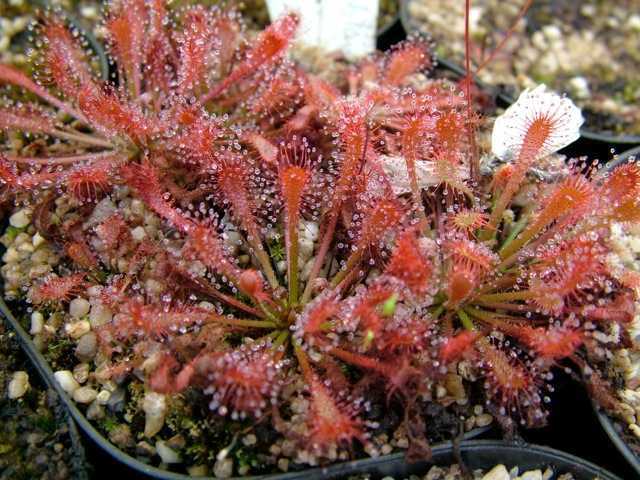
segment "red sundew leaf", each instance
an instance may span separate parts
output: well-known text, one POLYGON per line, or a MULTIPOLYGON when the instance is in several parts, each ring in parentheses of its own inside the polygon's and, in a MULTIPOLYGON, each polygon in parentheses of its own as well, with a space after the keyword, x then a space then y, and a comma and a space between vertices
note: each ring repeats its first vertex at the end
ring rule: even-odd
POLYGON ((82 86, 79 96, 79 105, 81 110, 87 118, 91 125, 107 137, 124 135, 137 144, 142 144, 153 134, 154 129, 150 121, 141 113, 137 107, 123 103, 112 89, 108 88, 103 89, 91 84, 82 86))
POLYGON ((266 345, 254 345, 249 348, 242 347, 226 352, 203 355, 194 361, 194 367, 197 375, 206 379, 207 391, 211 392, 212 398, 210 405, 211 409, 222 415, 230 414, 233 419, 243 418, 247 416, 260 417, 277 397, 281 387, 281 375, 282 365, 276 358, 273 350, 266 345))
POLYGON ((138 195, 146 205, 166 220, 175 228, 185 233, 192 231, 195 227, 195 223, 172 206, 165 198, 165 191, 161 186, 158 171, 154 168, 148 160, 141 164, 133 164, 125 166, 121 171, 123 177, 125 181, 138 195))
POLYGON ((257 220, 254 213, 257 209, 255 203, 254 198, 249 188, 249 182, 251 175, 250 168, 245 159, 238 156, 234 156, 230 155, 219 158, 213 168, 213 174, 215 178, 217 188, 222 198, 224 203, 228 202, 231 206, 232 211, 234 216, 251 237, 252 243, 256 244, 259 240, 261 236, 257 220))
POLYGON ((331 108, 338 100, 341 96, 340 92, 336 87, 325 81, 313 75, 307 75, 305 85, 305 94, 306 104, 314 107, 320 110, 331 108))
POLYGON ((78 114, 70 107, 60 100, 48 93, 45 89, 28 78, 24 73, 9 66, 0 64, 0 83, 7 83, 21 87, 43 99, 48 103, 78 118, 78 114))
POLYGON ((131 235, 129 227, 122 217, 118 214, 114 214, 107 219, 95 228, 96 234, 103 244, 106 251, 110 251, 114 250, 119 246, 128 243, 131 239, 131 235))
POLYGON ((0 184, 3 184, 13 190, 30 190, 39 187, 47 187, 52 186, 61 178, 62 172, 57 172, 26 173, 18 174, 13 164, 7 160, 5 156, 0 153, 0 184))
POLYGON ((207 310, 182 304, 172 305, 170 308, 161 304, 144 303, 137 299, 129 298, 117 306, 119 313, 114 317, 113 324, 114 335, 123 340, 129 338, 143 338, 162 339, 184 328, 203 325, 212 320, 212 313, 207 310))
POLYGON ((343 151, 336 183, 335 194, 336 204, 340 204, 346 199, 352 188, 354 180, 362 170, 367 158, 366 154, 369 149, 368 126, 367 118, 369 113, 369 106, 357 101, 345 101, 338 106, 339 112, 338 129, 343 151))
POLYGON ((82 202, 96 202, 106 194, 112 187, 112 178, 119 163, 122 163, 124 159, 117 157, 99 159, 95 160, 65 173, 65 183, 67 188, 76 199, 82 202))
POLYGON ((457 149, 463 138, 466 132, 467 118, 461 113, 454 109, 447 109, 440 113, 436 116, 432 131, 434 147, 444 151, 452 149, 457 149))
POLYGON ((530 290, 536 294, 532 300, 546 311, 556 313, 562 310, 566 299, 575 296, 582 290, 595 287, 599 278, 606 273, 605 260, 607 250, 598 239, 581 237, 566 241, 555 247, 536 255, 538 261, 532 268, 532 279, 530 283, 530 290))
POLYGON ((565 215, 569 214, 574 218, 582 216, 592 204, 596 193, 590 181, 581 174, 574 174, 557 184, 549 195, 541 201, 542 207, 535 221, 547 225, 565 215))
POLYGON ((399 279, 415 294, 421 294, 426 292, 433 274, 434 270, 433 264, 425 257, 420 246, 415 230, 408 229, 401 233, 396 240, 396 244, 389 262, 386 268, 385 273, 399 279))
POLYGON ((424 39, 413 39, 400 44, 393 50, 386 63, 386 71, 384 83, 390 86, 398 86, 408 77, 413 74, 433 67, 433 58, 430 51, 431 47, 424 39))
POLYGON ((262 160, 269 165, 273 166, 277 166, 279 152, 278 147, 262 135, 257 133, 251 133, 246 136, 246 139, 257 152, 262 160))
POLYGON ((287 213, 287 223, 292 223, 297 224, 297 220, 302 206, 303 195, 310 179, 311 173, 308 169, 302 166, 293 165, 280 166, 278 175, 279 177, 284 206, 287 213))
POLYGON ((217 147, 224 135, 225 130, 220 120, 207 117, 195 107, 193 108, 179 108, 174 112, 171 120, 175 120, 179 125, 183 127, 178 134, 167 141, 168 148, 174 151, 181 157, 180 160, 186 164, 191 163, 207 165, 210 162, 217 147))
POLYGON ((93 83, 93 77, 85 54, 74 37, 64 25, 57 20, 49 18, 43 28, 43 35, 46 39, 46 46, 45 59, 54 81, 60 90, 70 99, 78 98, 80 86, 93 83))
POLYGON ((211 59, 208 58, 216 48, 216 27, 212 17, 207 10, 200 6, 195 6, 187 10, 183 18, 184 28, 178 41, 179 64, 178 73, 178 88, 181 93, 194 89, 204 82, 211 59))
POLYGON ((142 64, 144 57, 145 27, 148 22, 148 13, 142 0, 127 0, 120 3, 118 12, 110 12, 110 17, 105 24, 112 47, 112 53, 116 58, 118 64, 126 75, 126 80, 135 86, 136 92, 140 93, 140 80, 142 64))
POLYGON ((253 113, 266 115, 273 114, 279 114, 284 116, 287 111, 292 109, 296 103, 299 103, 302 98, 302 86, 300 81, 296 78, 294 73, 291 79, 280 74, 268 82, 266 86, 260 89, 255 97, 250 100, 250 108, 253 113))
POLYGON ((233 283, 238 285, 242 274, 242 270, 238 268, 232 259, 228 255, 224 244, 220 236, 216 231, 202 225, 197 225, 189 234, 187 243, 185 247, 188 254, 197 258, 209 269, 227 277, 233 283))
POLYGON ((236 65, 229 75, 201 99, 202 103, 206 103, 219 95, 230 86, 236 83, 240 80, 252 74, 261 67, 278 59, 286 50, 293 38, 300 21, 296 14, 290 13, 277 20, 259 35, 250 51, 246 55, 245 60, 236 65))
POLYGON ((453 270, 459 267, 468 269, 483 274, 487 273, 493 269, 498 262, 498 258, 493 251, 481 243, 466 239, 452 239, 447 240, 443 248, 447 253, 454 265, 453 270))
POLYGON ((533 372, 529 372, 523 365, 510 359, 505 352, 491 345, 484 337, 476 341, 476 347, 480 354, 486 374, 488 393, 492 401, 507 412, 532 415, 540 421, 544 417, 541 406, 542 402, 537 382, 533 372), (521 409, 526 411, 516 412, 521 409))
POLYGON ((516 335, 534 350, 542 358, 548 360, 558 360, 572 355, 575 351, 584 341, 584 336, 583 332, 577 330, 561 327, 554 327, 546 329, 542 328, 532 328, 522 327, 520 332, 516 335))
POLYGON ((30 291, 30 298, 31 302, 37 305, 46 303, 65 302, 69 301, 75 296, 81 293, 86 286, 86 282, 82 273, 78 273, 62 277, 51 276, 42 282, 32 287, 30 291))
POLYGON ((95 256, 89 247, 85 243, 79 242, 71 242, 65 246, 65 250, 68 257, 77 265, 84 269, 92 270, 98 267, 98 262, 95 256))
POLYGON ((636 163, 627 163, 614 169, 607 177, 602 186, 602 191, 606 197, 608 203, 619 203, 631 197, 636 197, 640 192, 640 166, 636 163))
POLYGON ((361 250, 379 242, 389 230, 399 225, 404 216, 404 212, 399 203, 393 198, 381 198, 372 202, 368 209, 363 212, 362 226, 358 240, 358 250, 361 250))
POLYGON ((364 440, 365 436, 361 426, 357 419, 355 409, 347 403, 336 401, 331 391, 314 375, 310 382, 309 387, 311 395, 311 402, 307 420, 311 450, 317 452, 322 452, 329 448, 341 445, 350 444, 354 439, 364 440))
POLYGON ((298 328, 302 330, 304 335, 314 335, 326 331, 332 317, 337 314, 340 308, 340 303, 335 293, 328 292, 315 298, 305 309, 297 321, 298 328))
POLYGON ((55 131, 55 126, 53 118, 39 111, 35 105, 30 105, 20 108, 0 108, 0 129, 5 130, 17 130, 25 132, 51 134, 55 131))

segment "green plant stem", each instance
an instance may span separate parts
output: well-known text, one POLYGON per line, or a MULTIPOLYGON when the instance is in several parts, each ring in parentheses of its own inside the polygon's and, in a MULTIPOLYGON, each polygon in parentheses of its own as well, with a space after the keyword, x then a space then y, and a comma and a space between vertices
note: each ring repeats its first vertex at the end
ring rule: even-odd
POLYGON ((331 212, 326 231, 323 235, 315 260, 309 275, 301 300, 301 304, 306 304, 309 300, 312 294, 313 282, 317 277, 324 262, 334 234, 338 218, 338 214, 331 212))
POLYGON ((480 295, 474 299, 481 302, 505 302, 516 300, 525 300, 533 298, 538 294, 529 290, 520 290, 522 291, 505 292, 490 294, 480 295))
POLYGON ((345 278, 351 271, 354 268, 359 264, 362 258, 363 253, 363 249, 358 249, 349 257, 345 266, 345 267, 338 271, 334 278, 332 280, 330 284, 332 288, 336 288, 345 278))
MULTIPOLYGON (((288 286, 289 296, 289 306, 293 307, 297 304, 298 296, 298 222, 296 221, 289 221, 286 239, 287 245, 288 286)), ((294 217, 297 220, 297 216, 294 217)))
POLYGON ((462 324, 465 329, 471 331, 475 331, 475 326, 472 320, 471 319, 463 309, 461 309, 456 312, 461 321, 462 324))
POLYGON ((245 327, 249 328, 253 328, 270 329, 277 328, 277 324, 275 322, 266 320, 257 320, 241 319, 229 318, 220 316, 213 317, 215 322, 231 326, 245 327))

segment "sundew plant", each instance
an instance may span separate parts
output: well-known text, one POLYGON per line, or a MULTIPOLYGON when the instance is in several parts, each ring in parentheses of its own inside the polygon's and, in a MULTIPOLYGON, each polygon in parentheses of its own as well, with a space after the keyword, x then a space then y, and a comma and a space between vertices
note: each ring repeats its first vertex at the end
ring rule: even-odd
MULTIPOLYGON (((616 281, 608 265, 610 224, 628 225, 640 220, 640 169, 629 163, 606 175, 572 162, 558 176, 532 176, 543 159, 575 140, 583 117, 571 101, 541 87, 526 92, 494 123, 491 152, 480 152, 475 132, 480 117, 466 87, 428 78, 433 62, 428 41, 415 37, 347 69, 341 82, 333 85, 304 70, 286 55, 300 21, 294 13, 283 16, 258 35, 246 32, 236 14, 195 5, 169 11, 163 0, 110 1, 103 22, 114 78, 99 80, 79 34, 67 28, 60 14, 47 13, 35 28, 34 79, 8 66, 0 66, 0 80, 9 92, 0 111, 3 144, 0 166, 3 196, 52 248, 56 260, 49 270, 20 274, 9 260, 23 256, 9 249, 3 269, 6 295, 46 312, 66 312, 70 301, 80 296, 110 314, 91 324, 99 345, 92 367, 96 383, 142 381, 146 389, 170 398, 195 390, 207 395, 211 416, 266 423, 298 447, 296 461, 313 464, 338 458, 338 450, 366 446, 381 426, 370 414, 374 401, 399 410, 412 453, 427 453, 424 406, 448 373, 461 363, 482 389, 487 407, 505 426, 544 424, 553 367, 569 362, 587 372, 586 351, 597 346, 592 332, 632 320, 634 313, 634 277, 616 281), (481 154, 504 162, 494 170, 480 169, 481 154)), ((606 385, 593 374, 588 380, 602 398, 606 385)))

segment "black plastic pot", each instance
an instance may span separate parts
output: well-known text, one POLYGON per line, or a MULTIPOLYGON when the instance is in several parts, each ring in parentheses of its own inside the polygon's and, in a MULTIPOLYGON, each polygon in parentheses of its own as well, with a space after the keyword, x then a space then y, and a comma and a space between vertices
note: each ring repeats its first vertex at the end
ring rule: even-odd
POLYGON ((640 477, 640 459, 627 444, 624 440, 622 434, 623 425, 610 417, 595 404, 594 405, 594 410, 598 420, 603 429, 615 447, 640 477))
MULTIPOLYGON (((499 464, 503 464, 509 469, 518 465, 520 472, 535 469, 544 470, 549 467, 558 474, 571 473, 575 480, 621 480, 619 477, 585 460, 563 452, 546 447, 526 444, 516 444, 499 441, 476 440, 463 442, 460 446, 460 457, 465 465, 472 470, 479 469, 488 470, 499 464)), ((356 473, 368 475, 372 480, 376 480, 390 476, 398 480, 414 475, 424 475, 432 465, 448 466, 459 462, 455 449, 450 443, 434 447, 432 459, 428 461, 409 464, 400 457, 372 459, 357 469, 348 464, 323 473, 322 479, 332 479, 345 478, 356 473)), ((321 478, 314 475, 310 478, 321 478)))
MULTIPOLYGON (((127 467, 128 478, 132 476, 166 480, 185 480, 193 478, 185 474, 170 472, 148 465, 132 457, 119 449, 110 442, 95 428, 78 408, 75 403, 54 379, 52 370, 45 358, 36 348, 30 336, 24 329, 13 315, 4 300, 0 299, 0 314, 7 320, 18 336, 23 349, 49 386, 57 392, 62 402, 85 435, 102 451, 122 466, 127 467)), ((260 478, 276 480, 284 480, 303 479, 308 480, 324 478, 340 478, 347 473, 351 474, 368 470, 380 464, 400 464, 404 462, 404 453, 398 453, 375 458, 371 458, 342 463, 322 468, 313 468, 297 472, 264 476, 260 478)), ((490 430, 491 426, 475 429, 465 434, 464 438, 469 439, 477 437, 490 430)))
MULTIPOLYGON (((581 136, 587 145, 595 145, 595 149, 598 150, 598 156, 601 156, 601 151, 608 151, 611 149, 624 151, 626 149, 640 145, 640 135, 614 135, 589 129, 588 126, 580 129, 581 136)), ((408 4, 410 0, 400 0, 400 19, 402 26, 407 34, 418 30, 412 23, 408 10, 408 4)), ((457 73, 464 75, 466 70, 453 62, 444 59, 438 59, 439 64, 457 73)), ((511 105, 516 100, 511 96, 502 91, 497 94, 498 104, 505 106, 511 105)), ((479 82, 485 89, 496 90, 498 87, 489 87, 479 82)))

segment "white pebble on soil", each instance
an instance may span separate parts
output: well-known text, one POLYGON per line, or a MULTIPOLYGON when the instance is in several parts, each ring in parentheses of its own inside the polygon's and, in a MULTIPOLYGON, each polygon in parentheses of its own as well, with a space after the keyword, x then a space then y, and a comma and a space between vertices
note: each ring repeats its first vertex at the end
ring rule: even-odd
POLYGON ((152 437, 158 433, 163 427, 167 410, 165 395, 154 392, 146 392, 143 402, 143 410, 145 413, 145 424, 144 435, 148 438, 152 437))
POLYGON ((83 386, 85 387, 80 387, 73 391, 72 397, 75 402, 83 404, 88 404, 92 402, 96 399, 97 395, 96 390, 87 386, 83 386))
POLYGON ((10 216, 9 221, 10 225, 16 228, 24 228, 30 224, 32 211, 28 209, 21 209, 16 212, 10 216))
POLYGON ((13 373, 13 374, 8 386, 8 395, 9 399, 17 399, 22 397, 28 390, 30 386, 29 381, 29 377, 27 373, 23 371, 17 371, 13 373))
POLYGON ((79 321, 65 324, 65 333, 69 336, 74 339, 78 339, 87 333, 91 330, 91 326, 88 320, 81 320, 79 321))
POLYGON ((44 318, 43 314, 35 310, 31 315, 31 322, 29 334, 35 335, 41 333, 44 325, 44 318))
POLYGON ((102 405, 106 405, 108 402, 111 396, 111 392, 107 390, 101 390, 98 394, 96 398, 98 404, 102 405))
POLYGON ((543 480, 542 470, 532 470, 530 471, 524 472, 519 478, 518 476, 518 480, 543 480))
POLYGON ((101 304, 92 304, 89 316, 89 321, 92 328, 96 328, 105 324, 111 322, 113 315, 112 311, 106 306, 101 304))
POLYGON ((216 478, 230 478, 233 473, 233 460, 230 458, 225 458, 216 461, 214 467, 214 474, 216 478))
POLYGON ((482 477, 482 480, 511 480, 509 473, 504 465, 497 465, 493 468, 482 477))
POLYGON ((73 318, 79 319, 88 314, 90 309, 90 303, 86 299, 82 298, 76 298, 71 301, 69 307, 69 313, 73 318))
POLYGON ((62 370, 54 372, 54 377, 58 383, 64 391, 70 394, 76 390, 81 387, 74 378, 72 372, 68 370, 62 370))
POLYGON ((174 450, 167 446, 165 441, 159 439, 155 445, 157 453, 160 457, 163 463, 168 464, 180 463, 181 461, 180 455, 174 450))

